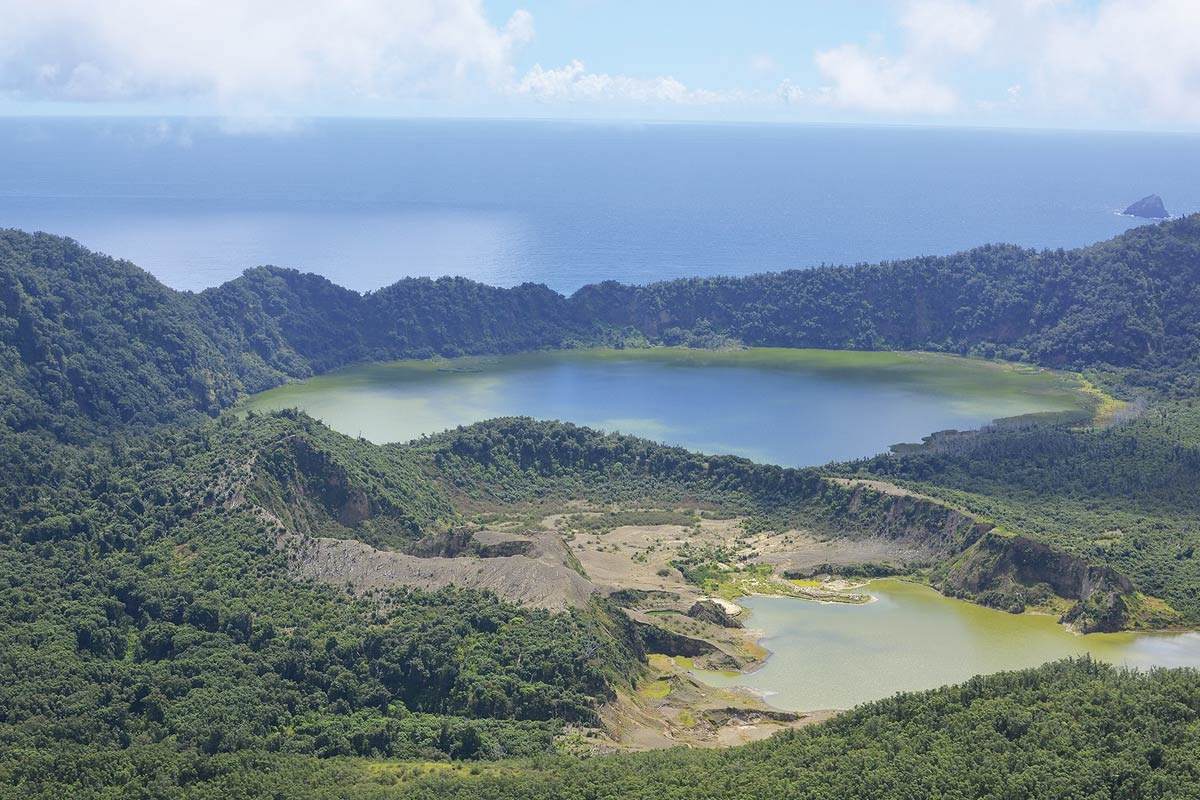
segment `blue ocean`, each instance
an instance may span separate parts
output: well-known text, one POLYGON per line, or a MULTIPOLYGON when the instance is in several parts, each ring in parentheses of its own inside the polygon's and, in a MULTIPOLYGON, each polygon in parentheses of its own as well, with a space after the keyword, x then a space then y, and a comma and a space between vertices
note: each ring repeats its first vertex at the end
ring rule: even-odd
POLYGON ((1140 222, 1115 213, 1144 194, 1160 193, 1173 215, 1200 210, 1200 137, 1193 135, 1006 131, 895 127, 566 123, 542 121, 314 121, 277 131, 228 131, 218 120, 44 119, 0 121, 0 225, 69 235, 92 248, 129 259, 178 289, 198 290, 229 280, 253 265, 274 264, 318 272, 352 289, 372 290, 406 276, 462 275, 499 286, 534 281, 565 292, 604 278, 637 283, 694 275, 726 275, 947 253, 994 241, 1037 247, 1069 247, 1108 238, 1140 222))

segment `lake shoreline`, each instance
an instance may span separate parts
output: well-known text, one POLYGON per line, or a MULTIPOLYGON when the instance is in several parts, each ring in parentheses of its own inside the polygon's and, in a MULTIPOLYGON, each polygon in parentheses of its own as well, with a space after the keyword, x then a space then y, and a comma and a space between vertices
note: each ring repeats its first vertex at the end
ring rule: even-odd
POLYGON ((611 432, 626 433, 707 453, 731 453, 762 463, 799 467, 867 457, 947 429, 972 430, 1036 414, 1076 414, 1093 420, 1108 397, 1079 376, 1019 363, 917 351, 871 351, 765 347, 709 349, 658 346, 641 348, 587 348, 544 350, 516 354, 372 362, 341 368, 244 397, 233 413, 300 407, 341 432, 382 444, 408 442, 463 425, 505 415, 565 420, 611 432), (730 416, 728 409, 745 405, 733 397, 721 403, 733 384, 742 386, 761 408, 730 416), (797 403, 805 403, 809 427, 793 413, 797 403), (767 420, 775 422, 774 431, 763 427, 767 420))
MULTIPOLYGON (((823 651, 812 643, 803 646, 804 657, 797 663, 795 646, 787 646, 804 626, 797 618, 810 619, 821 615, 804 611, 819 604, 792 597, 760 595, 756 597, 782 605, 801 600, 788 612, 793 624, 782 623, 777 610, 750 598, 746 612, 755 616, 754 640, 767 654, 734 673, 692 669, 694 677, 714 687, 746 690, 781 710, 805 713, 815 709, 848 708, 901 691, 921 690, 963 681, 973 675, 1022 668, 1065 657, 1089 655, 1103 661, 1144 670, 1159 666, 1200 665, 1200 632, 1193 629, 1080 634, 1059 623, 1053 615, 1033 613, 1012 614, 941 594, 926 584, 908 579, 892 577, 868 580, 867 585, 877 587, 873 594, 893 611, 897 601, 904 602, 906 596, 918 599, 914 613, 959 622, 945 623, 950 627, 967 624, 967 620, 984 620, 997 630, 995 643, 990 644, 999 660, 993 668, 976 659, 965 659, 964 664, 975 664, 976 670, 966 667, 958 675, 943 669, 944 681, 934 682, 923 677, 881 692, 848 698, 846 703, 788 701, 796 676, 811 678, 833 662, 850 669, 860 660, 823 651)), ((932 643, 929 651, 904 646, 913 642, 930 642, 930 638, 914 635, 913 621, 891 614, 887 624, 868 626, 870 646, 899 657, 907 669, 925 670, 942 667, 945 641, 932 643)), ((831 625, 821 627, 837 640, 860 635, 854 628, 859 619, 842 616, 831 625)), ((879 675, 895 669, 877 657, 870 672, 879 675)), ((862 613, 874 604, 844 606, 849 614, 862 613)), ((836 672, 827 670, 831 680, 839 680, 836 672)), ((876 680, 875 685, 884 686, 889 682, 876 680)), ((979 643, 965 649, 979 649, 979 643)))

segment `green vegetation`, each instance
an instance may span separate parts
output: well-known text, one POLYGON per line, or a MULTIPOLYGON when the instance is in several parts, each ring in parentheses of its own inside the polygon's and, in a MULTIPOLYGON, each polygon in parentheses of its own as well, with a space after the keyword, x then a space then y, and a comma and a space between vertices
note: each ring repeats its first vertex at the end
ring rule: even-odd
POLYGON ((1200 547, 1197 543, 1200 495, 1200 406, 1190 400, 1161 404, 1133 420, 1104 429, 1078 428, 1065 425, 1000 427, 979 432, 931 438, 924 447, 899 454, 889 454, 844 465, 844 473, 868 475, 897 481, 991 520, 1011 531, 1021 532, 1098 563, 1106 563, 1130 577, 1141 591, 1166 600, 1190 625, 1200 623, 1200 547))
POLYGON ((974 678, 962 685, 896 697, 865 705, 823 724, 778 735, 764 742, 726 750, 673 750, 585 759, 564 756, 475 766, 336 759, 252 752, 201 760, 160 746, 86 752, 69 778, 51 761, 34 756, 7 773, 31 798, 52 797, 50 787, 67 787, 72 797, 94 798, 119 785, 124 796, 202 800, 232 797, 292 797, 306 800, 403 798, 407 800, 496 798, 542 800, 655 800, 758 797, 866 800, 933 797, 987 800, 1116 797, 1184 800, 1200 793, 1195 754, 1200 747, 1200 675, 1193 671, 1126 672, 1084 660, 1056 662, 1037 669, 974 678))
POLYGON ((1133 230, 1110 241, 1077 250, 1039 252, 993 245, 952 256, 852 267, 794 271, 739 278, 689 279, 632 288, 609 282, 586 287, 569 298, 532 284, 501 290, 460 279, 408 279, 365 296, 336 286, 321 277, 278 268, 258 268, 227 284, 195 295, 171 291, 132 265, 92 253, 67 239, 0 230, 0 361, 5 425, 19 430, 46 428, 68 439, 112 425, 174 420, 186 411, 214 412, 247 393, 352 363, 637 342, 676 345, 731 341, 757 346, 866 350, 920 350, 979 355, 1090 371, 1126 391, 1142 386, 1182 396, 1199 391, 1195 358, 1200 286, 1200 215, 1133 230))
POLYGON ((299 529, 339 515, 347 497, 362 497, 377 531, 433 530, 456 519, 436 485, 412 480, 420 466, 391 452, 332 433, 308 418, 286 414, 165 431, 86 447, 59 444, 47 434, 3 433, 0 452, 5 473, 0 520, 0 775, 17 775, 48 758, 75 760, 105 749, 188 752, 206 756, 246 751, 423 758, 485 758, 548 751, 564 722, 593 722, 598 706, 635 673, 639 650, 624 621, 605 606, 563 614, 518 608, 486 594, 450 588, 433 593, 399 590, 365 600, 293 578, 253 500, 280 511, 299 529))
POLYGON ((398 797, 619 798, 730 798, 734 797, 855 798, 945 797, 949 798, 1192 797, 1200 788, 1195 759, 1200 678, 1194 672, 1128 674, 1087 661, 1066 661, 1033 670, 975 678, 962 685, 925 693, 907 694, 861 707, 820 726, 778 735, 768 741, 726 751, 675 751, 531 766, 520 774, 421 778, 404 787, 398 797))
MULTIPOLYGON (((459 279, 412 279, 364 296, 288 269, 261 268, 202 294, 173 292, 137 268, 56 237, 0 230, 0 635, 0 795, 28 797, 973 797, 1196 797, 1200 678, 1191 670, 1134 675, 1088 662, 1061 663, 867 705, 823 725, 727 752, 677 752, 581 760, 552 754, 564 725, 595 723, 601 704, 634 685, 643 657, 639 636, 618 609, 601 600, 562 614, 514 606, 487 593, 456 589, 355 594, 295 577, 288 537, 331 536, 402 550, 497 511, 519 515, 577 499, 627 508, 703 508, 708 515, 746 515, 748 531, 799 524, 826 535, 902 538, 940 556, 944 580, 1002 604, 1036 597, 1043 579, 1012 566, 1015 553, 1073 575, 1071 613, 1090 626, 1200 622, 1200 560, 1195 552, 1200 419, 1192 398, 1200 393, 1200 216, 1139 229, 1087 249, 1040 252, 996 245, 945 258, 632 287, 599 283, 566 298, 538 285, 499 290, 459 279), (1079 369, 1097 384, 1154 402, 1137 419, 1097 430, 1073 418, 1026 420, 975 433, 935 437, 923 446, 837 468, 841 477, 876 477, 914 487, 946 504, 836 483, 817 473, 700 454, 560 423, 499 419, 402 446, 377 447, 336 434, 301 414, 219 416, 244 394, 358 362, 625 344, 927 350, 1079 369), (463 767, 447 760, 518 759, 463 767), (1002 587, 979 581, 1003 566, 1002 587)), ((831 370, 852 359, 936 367, 934 356, 815 355, 831 370)), ((722 554, 694 554, 680 563, 704 583, 722 554)), ((682 518, 659 511, 650 516, 600 516, 596 527, 682 518)), ((980 364, 1002 386, 1013 368, 980 364)))
POLYGON ((837 591, 824 588, 824 581, 785 579, 776 578, 774 567, 767 564, 743 563, 728 546, 711 546, 695 547, 685 544, 671 563, 688 581, 700 587, 708 594, 731 600, 754 594, 786 596, 829 602, 858 604, 868 602, 870 595, 837 591))
MULTIPOLYGON (((458 491, 478 502, 498 505, 535 504, 582 498, 601 504, 653 500, 671 507, 689 499, 761 515, 761 523, 795 513, 798 506, 806 506, 827 491, 837 494, 815 471, 756 464, 734 456, 707 456, 625 435, 605 433, 567 423, 537 421, 527 418, 498 418, 430 437, 410 445, 387 445, 382 449, 409 449, 435 468, 458 491)), ((672 514, 660 518, 678 523, 685 517, 672 514)))
POLYGON ((1040 669, 975 678, 960 686, 897 697, 864 706, 817 727, 777 735, 766 742, 725 751, 675 751, 532 766, 523 775, 482 775, 472 780, 449 777, 422 778, 403 788, 398 797, 621 798, 730 798, 734 797, 857 798, 941 797, 952 798, 1191 797, 1200 789, 1195 759, 1200 678, 1191 671, 1138 676, 1086 661, 1052 663, 1040 669))

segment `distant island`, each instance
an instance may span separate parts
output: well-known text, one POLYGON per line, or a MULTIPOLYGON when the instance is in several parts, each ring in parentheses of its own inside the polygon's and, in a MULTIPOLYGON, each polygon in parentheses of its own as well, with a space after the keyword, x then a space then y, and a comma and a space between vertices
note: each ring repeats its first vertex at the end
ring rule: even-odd
POLYGON ((1152 194, 1141 199, 1127 207, 1123 213, 1130 216, 1153 219, 1166 219, 1169 215, 1165 208, 1162 198, 1156 194, 1152 194))

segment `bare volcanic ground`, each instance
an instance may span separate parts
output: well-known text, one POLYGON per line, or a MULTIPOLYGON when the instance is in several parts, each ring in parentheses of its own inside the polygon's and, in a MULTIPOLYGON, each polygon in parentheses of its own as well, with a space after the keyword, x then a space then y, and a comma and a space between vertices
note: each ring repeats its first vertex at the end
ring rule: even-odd
POLYGON ((430 590, 451 586, 491 591, 503 598, 522 604, 556 611, 585 605, 595 589, 592 583, 566 565, 565 550, 554 534, 532 536, 529 554, 489 557, 420 557, 398 552, 377 549, 356 540, 315 537, 291 537, 287 547, 294 572, 300 577, 348 587, 356 593, 401 586, 430 590))
MULTIPOLYGON (((869 538, 828 538, 798 529, 745 534, 742 518, 714 519, 696 518, 692 525, 664 524, 620 525, 610 528, 576 528, 579 522, 625 512, 576 506, 569 514, 554 513, 532 518, 512 530, 486 529, 471 533, 473 550, 452 556, 421 556, 377 548, 353 539, 284 534, 280 544, 286 548, 296 576, 350 589, 357 594, 400 586, 431 590, 451 586, 487 590, 515 603, 554 610, 585 606, 594 594, 621 596, 630 590, 672 597, 657 609, 684 614, 691 605, 705 596, 701 588, 687 581, 672 563, 689 549, 727 547, 735 558, 731 567, 753 564, 769 566, 776 575, 817 566, 880 562, 907 564, 927 562, 934 553, 910 541, 869 538)), ((744 648, 735 648, 740 660, 747 660, 744 648)), ((678 509, 660 513, 684 514, 678 509)), ((751 591, 770 591, 769 585, 751 591)))
POLYGON ((853 538, 822 538, 803 531, 789 531, 782 535, 764 534, 755 559, 757 563, 768 564, 777 568, 776 572, 803 573, 822 567, 849 567, 862 564, 889 564, 899 566, 927 564, 938 556, 936 549, 911 541, 861 537, 853 538))
MULTIPOLYGON (((686 581, 673 563, 690 548, 727 548, 732 558, 731 568, 758 565, 769 565, 775 575, 827 565, 836 567, 870 563, 885 563, 901 566, 924 564, 938 556, 935 550, 914 540, 865 537, 830 537, 799 529, 745 533, 743 517, 725 519, 697 519, 692 526, 668 525, 625 525, 600 533, 568 531, 569 545, 588 576, 606 593, 631 589, 647 592, 668 591, 679 595, 678 607, 685 609, 704 595, 700 587, 686 581)), ((548 517, 543 524, 563 527, 564 517, 548 517)))

